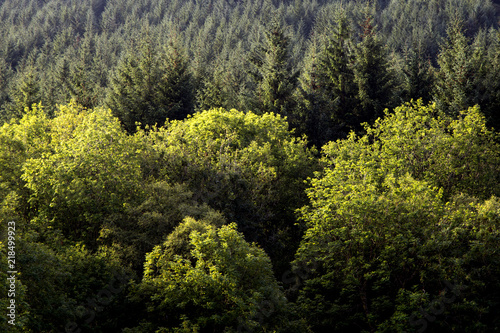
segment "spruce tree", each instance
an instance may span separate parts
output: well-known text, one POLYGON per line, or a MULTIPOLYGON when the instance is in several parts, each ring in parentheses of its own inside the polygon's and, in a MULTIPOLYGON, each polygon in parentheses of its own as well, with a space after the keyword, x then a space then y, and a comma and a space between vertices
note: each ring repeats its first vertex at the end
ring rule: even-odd
POLYGON ((254 67, 253 77, 257 84, 256 91, 256 103, 257 111, 261 113, 270 112, 278 113, 293 118, 292 112, 294 103, 292 97, 297 85, 297 79, 299 72, 293 72, 289 57, 289 44, 288 37, 285 33, 281 25, 277 20, 273 20, 271 26, 265 33, 265 40, 264 44, 255 49, 250 60, 254 67))
POLYGON ((30 65, 26 72, 22 74, 22 75, 14 89, 11 95, 11 103, 7 107, 7 114, 11 117, 21 117, 24 113, 27 108, 31 108, 35 104, 41 103, 41 96, 39 82, 39 78, 33 67, 30 65))
POLYGON ((165 112, 165 114, 156 113, 151 120, 159 123, 163 123, 166 117, 173 119, 183 119, 193 112, 194 104, 194 93, 193 80, 189 68, 189 64, 184 53, 174 38, 169 43, 161 59, 161 67, 162 71, 157 93, 156 98, 156 102, 165 112))
POLYGON ((366 15, 365 19, 361 26, 362 30, 361 39, 360 43, 355 48, 355 62, 354 69, 355 81, 357 85, 357 95, 360 105, 356 110, 354 116, 355 122, 358 124, 366 122, 371 122, 383 115, 383 110, 387 107, 392 107, 394 81, 392 72, 390 70, 387 58, 387 52, 385 47, 378 37, 370 15, 366 15))
POLYGON ((485 51, 484 48, 478 45, 473 46, 463 32, 461 23, 457 21, 452 24, 448 29, 448 37, 442 45, 437 61, 439 66, 434 89, 434 98, 437 103, 439 108, 452 115, 458 115, 459 112, 469 107, 481 102, 481 86, 484 79, 484 55, 485 51))
POLYGON ((485 97, 481 104, 481 108, 485 115, 488 121, 488 125, 493 126, 498 132, 500 129, 500 31, 494 30, 489 33, 490 43, 488 53, 486 60, 486 73, 484 81, 483 81, 486 87, 485 97))
POLYGON ((421 97, 424 102, 429 102, 432 98, 432 89, 434 82, 434 71, 430 59, 426 59, 422 50, 420 47, 417 46, 405 51, 404 56, 404 65, 402 69, 403 79, 403 96, 404 101, 417 100, 421 97))
POLYGON ((71 71, 70 64, 69 60, 65 57, 63 57, 56 66, 55 76, 55 80, 58 84, 57 88, 62 100, 67 101, 71 99, 71 95, 70 90, 67 86, 71 85, 70 80, 71 71))
POLYGON ((357 90, 353 68, 354 58, 351 31, 345 13, 342 11, 337 14, 336 21, 336 25, 332 32, 331 36, 318 61, 318 81, 320 90, 328 101, 328 108, 330 111, 330 117, 333 123, 336 138, 341 138, 347 136, 348 132, 353 129, 359 124, 359 120, 355 117, 358 107, 357 94, 357 90))
POLYGON ((3 122, 10 120, 11 115, 7 113, 7 108, 9 101, 8 89, 9 83, 13 75, 12 67, 5 61, 5 59, 0 57, 0 127, 3 122))
POLYGON ((220 108, 225 106, 227 97, 224 90, 223 83, 220 77, 221 73, 218 72, 214 73, 206 73, 203 77, 201 82, 200 87, 197 91, 196 96, 196 108, 198 111, 207 110, 214 108, 220 108))
POLYGON ((331 129, 333 128, 330 117, 329 108, 329 103, 320 87, 318 76, 318 38, 314 35, 309 45, 307 53, 303 63, 303 69, 301 75, 298 79, 299 83, 297 95, 297 106, 296 110, 297 118, 297 123, 295 127, 299 134, 306 134, 310 144, 320 147, 332 137, 331 129))
POLYGON ((93 37, 91 31, 87 31, 84 37, 80 42, 76 60, 70 67, 65 60, 62 62, 59 75, 61 79, 61 82, 68 92, 71 97, 79 104, 87 108, 91 108, 97 105, 97 92, 96 81, 93 74, 93 53, 95 52, 93 44, 93 37))
POLYGON ((121 121, 126 130, 131 133, 135 131, 137 121, 143 125, 141 126, 158 124, 159 126, 163 125, 167 118, 174 119, 182 119, 192 112, 193 106, 193 98, 191 78, 186 60, 176 45, 171 42, 163 56, 158 54, 150 40, 143 40, 140 46, 124 57, 111 79, 111 86, 107 98, 106 104, 121 121))

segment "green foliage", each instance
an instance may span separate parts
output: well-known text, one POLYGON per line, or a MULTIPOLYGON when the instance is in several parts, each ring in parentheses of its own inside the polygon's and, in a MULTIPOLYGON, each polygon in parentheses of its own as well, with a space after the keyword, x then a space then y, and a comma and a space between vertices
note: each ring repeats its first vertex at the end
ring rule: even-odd
POLYGON ((423 105, 421 101, 407 104, 395 109, 393 114, 387 113, 385 118, 377 121, 372 128, 366 129, 370 139, 374 141, 374 145, 380 145, 377 158, 389 165, 400 174, 408 172, 415 178, 428 181, 432 184, 443 189, 445 198, 461 193, 465 193, 485 199, 492 195, 500 195, 499 180, 500 162, 499 147, 496 139, 497 135, 486 127, 485 119, 477 107, 462 111, 456 120, 439 112, 435 104, 423 105))
POLYGON ((50 149, 39 156, 32 156, 23 165, 21 179, 26 182, 26 186, 30 191, 29 203, 37 212, 39 226, 60 228, 66 236, 74 240, 82 240, 91 247, 95 245, 102 219, 105 215, 121 211, 126 203, 131 201, 140 191, 139 183, 140 171, 139 162, 129 139, 121 129, 118 120, 111 115, 109 110, 101 109, 87 110, 71 103, 67 106, 61 106, 56 118, 50 121, 48 137, 50 149))
MULTIPOLYGON (((87 0, 76 3, 59 0, 42 1, 24 0, 21 8, 18 1, 6 0, 0 6, 0 14, 4 23, 0 27, 0 34, 5 37, 0 48, 0 57, 15 74, 6 76, 6 87, 12 87, 29 72, 25 64, 32 61, 39 86, 39 98, 51 114, 59 103, 67 103, 70 96, 86 107, 100 106, 108 102, 121 57, 132 51, 139 55, 136 48, 138 40, 151 39, 158 45, 167 45, 175 31, 179 49, 185 50, 184 59, 190 58, 190 68, 196 83, 192 95, 197 97, 201 110, 216 107, 233 108, 258 111, 254 105, 249 105, 248 97, 255 92, 247 73, 247 54, 262 42, 264 32, 273 20, 282 22, 287 28, 289 66, 295 70, 302 69, 308 39, 326 34, 339 7, 343 8, 349 21, 357 23, 366 11, 366 3, 357 1, 326 1, 296 0, 284 3, 261 0, 250 2, 215 0, 208 4, 190 0, 174 0, 167 3, 157 0, 147 0, 139 3, 129 0, 114 2, 87 0), (144 37, 144 31, 148 31, 149 37, 144 37)), ((496 9, 490 1, 474 0, 436 0, 424 2, 412 0, 408 1, 378 1, 372 4, 373 20, 379 26, 379 39, 392 51, 399 53, 416 44, 434 62, 439 49, 438 45, 451 21, 458 19, 463 21, 469 38, 484 29, 497 28, 496 9)), ((5 99, 0 98, 0 109, 6 109, 6 120, 19 111, 12 109, 15 90, 11 89, 5 99)), ((293 99, 287 99, 292 105, 289 120, 295 128, 299 128, 301 120, 293 99)), ((135 132, 134 119, 130 125, 135 132)), ((287 92, 285 83, 281 92, 287 92)), ((160 117, 159 123, 163 122, 165 117, 160 117)))
POLYGON ((187 218, 178 233, 172 234, 162 246, 158 246, 147 256, 143 281, 139 288, 142 293, 148 296, 148 310, 154 313, 154 319, 160 327, 167 324, 166 316, 168 316, 168 332, 173 332, 202 331, 235 332, 242 329, 249 330, 259 329, 270 330, 274 328, 285 311, 286 300, 273 275, 270 260, 261 248, 247 243, 241 234, 236 231, 236 225, 232 224, 218 228, 187 218), (173 245, 179 242, 174 239, 189 234, 188 249, 177 251, 179 247, 173 245))
POLYGON ((432 91, 434 83, 434 71, 429 59, 425 59, 423 51, 419 47, 407 50, 404 56, 404 68, 402 69, 404 90, 402 98, 406 101, 415 100, 420 98, 424 101, 427 102, 431 101, 432 91))
POLYGON ((64 88, 68 91, 71 98, 81 105, 87 108, 97 107, 99 90, 103 90, 103 87, 99 87, 99 80, 94 77, 95 73, 93 61, 95 52, 94 48, 92 34, 88 30, 80 42, 80 46, 78 50, 77 59, 71 66, 67 63, 67 59, 63 59, 61 70, 60 68, 59 78, 64 88))
MULTIPOLYGON (((164 72, 159 93, 163 95, 166 100, 165 103, 169 110, 167 116, 171 119, 183 119, 189 114, 193 113, 193 90, 191 74, 190 74, 186 57, 179 45, 174 41, 169 43, 162 60, 164 68, 164 72)), ((161 119, 157 124, 162 124, 164 119, 161 119)))
POLYGON ((2 58, 0 58, 0 124, 2 124, 10 119, 11 115, 9 115, 5 109, 5 107, 9 101, 8 88, 13 75, 12 67, 2 58))
POLYGON ((500 127, 500 107, 500 33, 497 31, 492 29, 488 34, 486 38, 489 46, 487 51, 488 53, 483 71, 484 75, 484 81, 482 82, 482 86, 484 94, 481 99, 481 108, 485 115, 488 121, 488 124, 493 127, 498 131, 500 127))
POLYGON ((120 120, 126 130, 130 133, 135 131, 137 121, 143 125, 163 125, 167 118, 174 119, 182 119, 192 112, 193 102, 191 79, 185 58, 179 50, 177 46, 171 43, 164 54, 158 54, 151 41, 145 41, 137 49, 127 55, 122 61, 114 75, 106 104, 120 120))
POLYGON ((438 62, 440 69, 437 73, 437 78, 435 88, 435 99, 440 107, 448 113, 453 115, 457 115, 459 111, 476 104, 480 102, 481 86, 485 74, 484 69, 485 56, 484 55, 485 49, 479 45, 470 45, 468 38, 463 34, 460 23, 457 22, 448 28, 448 38, 442 46, 438 58, 438 62))
POLYGON ((0 196, 3 200, 2 204, 4 208, 8 209, 3 216, 10 216, 14 218, 24 217, 28 218, 33 215, 28 200, 30 195, 29 191, 25 188, 25 183, 21 178, 23 173, 22 168, 25 162, 30 158, 39 158, 44 153, 50 151, 49 144, 50 140, 49 131, 49 122, 41 105, 26 110, 29 112, 20 119, 13 119, 8 123, 4 124, 0 129, 0 196))
POLYGON ((144 193, 141 197, 142 201, 136 204, 127 204, 123 212, 107 215, 100 231, 99 240, 100 250, 107 253, 111 253, 116 257, 120 259, 123 266, 133 268, 138 274, 142 274, 144 256, 155 246, 163 242, 166 237, 178 226, 185 216, 204 219, 215 225, 221 225, 225 223, 224 219, 221 214, 212 210, 206 205, 200 205, 193 200, 193 193, 187 190, 186 186, 179 184, 171 185, 163 181, 144 184, 144 193))
POLYGON ((294 126, 298 132, 306 134, 309 143, 317 147, 320 147, 334 137, 332 121, 330 111, 330 101, 327 96, 323 92, 319 83, 318 59, 321 55, 319 38, 313 38, 310 42, 307 55, 305 56, 304 67, 298 80, 299 84, 297 95, 297 108, 295 113, 298 117, 298 124, 294 126))
POLYGON ((34 105, 36 105, 41 102, 40 97, 40 88, 38 83, 38 79, 36 73, 31 69, 18 83, 17 87, 13 93, 13 103, 10 109, 10 115, 14 117, 21 117, 26 111, 34 105))
POLYGON ((360 43, 356 46, 354 54, 356 61, 354 68, 354 75, 357 88, 357 96, 359 103, 359 107, 354 113, 357 125, 368 121, 370 123, 382 115, 385 108, 393 105, 393 92, 394 79, 387 60, 387 51, 382 42, 378 37, 372 22, 372 18, 368 14, 361 26, 363 30, 360 43))
POLYGON ((312 59, 308 57, 306 70, 301 79, 301 92, 299 96, 299 103, 302 113, 303 131, 311 137, 311 141, 319 146, 331 140, 346 137, 351 130, 360 131, 364 122, 371 123, 381 115, 384 107, 393 105, 394 96, 395 77, 389 65, 388 54, 381 41, 376 35, 371 16, 367 16, 362 26, 363 31, 358 42, 348 19, 346 11, 341 7, 334 14, 334 21, 331 28, 327 29, 323 38, 314 39, 311 48, 312 59))
MULTIPOLYGON (((418 0, 340 1, 292 0, 288 1, 104 0, 3 0, 0 5, 0 254, 5 257, 5 223, 17 221, 17 327, 0 318, 0 331, 39 332, 74 331, 109 332, 224 332, 447 331, 487 332, 500 330, 499 239, 499 136, 488 127, 500 128, 500 43, 498 31, 498 0, 418 0), (382 109, 417 98, 436 103, 411 102, 384 114, 382 109), (284 292, 274 277, 296 284, 284 292), (326 142, 321 160, 309 146, 322 147, 326 142), (127 287, 132 276, 136 273, 133 292, 127 287), (323 164, 322 172, 306 183, 323 164)), ((1 284, 0 306, 7 307, 6 284, 1 284)), ((6 261, 0 261, 0 278, 6 281, 6 261)))
POLYGON ((44 244, 36 242, 36 238, 27 237, 20 244, 19 268, 22 273, 21 279, 27 286, 27 301, 30 305, 29 324, 30 329, 37 332, 64 329, 71 323, 76 323, 81 330, 106 331, 117 326, 119 320, 124 318, 116 310, 120 308, 126 294, 125 289, 128 281, 124 281, 126 275, 115 259, 104 255, 94 254, 90 252, 82 246, 69 246, 58 244, 58 252, 54 251, 44 244))
POLYGON ((268 112, 276 113, 293 118, 293 107, 292 96, 297 84, 297 77, 300 72, 293 72, 290 65, 289 46, 289 42, 283 28, 279 22, 274 20, 269 28, 265 32, 265 40, 263 45, 259 45, 250 58, 250 62, 256 68, 251 73, 257 83, 256 92, 256 110, 261 114, 268 112))
POLYGON ((498 26, 497 21, 498 9, 494 8, 491 1, 473 0, 431 0, 423 2, 419 0, 406 0, 404 1, 390 1, 385 9, 380 12, 379 22, 384 36, 387 36, 387 43, 390 49, 401 51, 410 46, 419 45, 424 54, 429 54, 433 60, 439 52, 439 45, 442 38, 446 36, 447 27, 457 19, 462 21, 469 36, 473 36, 483 27, 492 25, 498 26))
POLYGON ((483 331, 488 324, 499 322, 496 315, 499 304, 491 299, 498 293, 497 284, 490 279, 498 270, 495 257, 500 249, 493 243, 500 235, 498 227, 498 199, 494 197, 484 202, 460 193, 467 190, 469 194, 488 196, 485 185, 489 185, 490 192, 498 187, 498 148, 484 125, 484 119, 474 107, 464 113, 461 119, 453 121, 444 116, 438 116, 434 105, 425 107, 420 103, 398 107, 394 112, 367 129, 367 135, 358 139, 355 135, 324 147, 326 169, 312 180, 307 193, 311 203, 300 211, 308 229, 297 253, 294 265, 296 270, 305 264, 309 269, 309 275, 298 295, 297 301, 313 330, 319 332, 360 330, 365 331, 407 331, 429 326, 432 331, 462 329, 483 331), (419 307, 429 308, 446 290, 446 280, 460 288, 460 296, 447 303, 443 312, 435 311, 441 318, 417 323, 419 307), (478 257, 477 246, 483 249, 489 248, 483 260, 478 257), (441 182, 456 173, 460 176, 449 184, 441 182), (467 143, 479 145, 470 149, 463 147, 467 143), (488 287, 479 280, 489 281, 488 287), (460 156, 466 152, 475 156, 460 156))
POLYGON ((353 52, 353 38, 344 12, 338 12, 336 19, 336 26, 330 37, 329 41, 319 58, 318 65, 318 84, 328 100, 330 104, 326 107, 330 110, 336 134, 335 137, 345 137, 349 131, 355 129, 359 124, 361 120, 356 118, 356 112, 359 107, 357 97, 357 90, 353 68, 353 63, 356 61, 353 52))
MULTIPOLYGON (((7 242, 7 222, 15 220, 15 251, 16 289, 15 293, 16 311, 16 326, 7 325, 5 315, 0 322, 0 327, 6 332, 40 332, 59 331, 65 328, 69 321, 77 321, 82 329, 92 329, 96 331, 106 331, 115 327, 121 316, 112 312, 127 293, 115 293, 109 303, 99 298, 104 295, 100 291, 107 288, 111 280, 115 289, 119 287, 124 290, 128 281, 123 282, 121 287, 115 281, 115 275, 123 274, 123 270, 115 259, 108 256, 90 253, 83 245, 71 245, 59 232, 54 230, 40 234, 31 230, 30 224, 23 219, 10 213, 5 201, 1 211, 2 215, 0 237, 7 242), (91 313, 85 311, 93 311, 97 315, 89 326, 84 323, 90 317, 91 313), (95 308, 87 302, 94 302, 95 308), (107 307, 101 307, 105 302, 107 307)), ((7 258, 7 243, 0 242, 0 249, 3 259, 0 264, 2 268, 1 277, 7 282, 7 258)), ((0 288, 2 292, 0 303, 6 307, 8 283, 1 283, 0 288)))
POLYGON ((193 198, 223 213, 228 221, 238 221, 240 228, 251 241, 257 241, 275 258, 280 257, 285 244, 298 236, 298 231, 294 225, 294 210, 305 203, 305 197, 302 193, 305 187, 304 180, 311 175, 316 166, 312 152, 306 146, 306 140, 293 137, 288 130, 288 124, 281 116, 272 114, 256 115, 250 112, 246 113, 233 110, 214 109, 198 113, 183 121, 172 121, 164 128, 153 129, 143 134, 149 146, 147 155, 151 156, 151 163, 160 177, 175 183, 185 183, 194 194, 193 198))

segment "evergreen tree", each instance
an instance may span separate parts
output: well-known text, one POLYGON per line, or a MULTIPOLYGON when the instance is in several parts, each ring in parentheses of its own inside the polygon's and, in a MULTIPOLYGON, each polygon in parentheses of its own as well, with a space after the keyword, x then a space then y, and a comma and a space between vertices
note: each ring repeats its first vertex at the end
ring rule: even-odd
POLYGON ((12 115, 8 114, 6 109, 9 101, 8 88, 9 81, 10 81, 13 74, 11 67, 3 58, 0 58, 0 126, 4 122, 9 120, 12 115))
POLYGON ((299 79, 299 85, 297 95, 297 106, 296 113, 298 117, 298 121, 295 127, 299 134, 306 134, 310 144, 320 147, 333 137, 332 129, 333 127, 329 111, 330 110, 329 103, 324 93, 320 88, 318 74, 318 38, 314 35, 308 49, 308 53, 303 62, 303 70, 299 79))
POLYGON ((157 54, 151 41, 146 39, 134 52, 125 56, 111 80, 111 86, 106 103, 120 120, 128 132, 134 132, 136 128, 135 122, 139 122, 143 125, 163 125, 166 119, 182 119, 192 112, 193 102, 191 76, 188 70, 188 65, 178 48, 172 42, 168 47, 165 54, 161 56, 157 54))
POLYGON ((356 61, 354 67, 355 81, 357 85, 357 92, 360 105, 354 114, 356 124, 360 124, 366 122, 371 122, 383 115, 384 108, 392 106, 394 79, 388 65, 386 49, 378 37, 370 15, 366 15, 365 19, 361 26, 362 30, 361 41, 355 48, 355 57, 356 61))
POLYGON ((222 62, 217 62, 212 70, 203 70, 201 77, 201 83, 196 93, 196 110, 199 111, 208 110, 214 108, 225 108, 230 109, 235 106, 235 103, 230 100, 237 94, 230 90, 235 89, 234 84, 236 82, 232 82, 231 77, 233 74, 230 69, 223 65, 222 62))
POLYGON ((293 118, 293 101, 292 96, 297 85, 297 79, 299 72, 293 72, 289 59, 289 40, 280 23, 275 19, 269 28, 265 33, 265 40, 264 44, 255 49, 250 60, 255 68, 253 76, 257 84, 256 93, 256 106, 260 113, 271 112, 282 114, 293 118))
POLYGON ((55 79, 58 84, 58 88, 60 96, 64 100, 71 100, 71 94, 68 88, 71 85, 70 80, 70 72, 71 70, 69 62, 67 58, 62 58, 57 65, 55 73, 55 79))
POLYGON ((462 33, 462 27, 460 22, 454 22, 448 29, 448 37, 442 45, 437 61, 439 66, 434 89, 434 98, 441 109, 450 114, 457 115, 462 110, 481 102, 481 86, 484 79, 484 48, 479 45, 471 45, 469 39, 462 33))
POLYGON ((330 117, 332 118, 336 138, 344 137, 359 124, 359 120, 355 116, 356 110, 358 109, 357 90, 353 68, 354 59, 351 32, 344 12, 340 12, 336 18, 336 26, 329 41, 320 57, 318 66, 319 73, 318 77, 321 90, 329 102, 330 117))
POLYGON ((166 110, 166 115, 157 114, 151 119, 160 124, 164 122, 166 117, 173 119, 183 119, 189 114, 193 113, 194 103, 194 92, 192 75, 189 70, 189 64, 184 53, 179 46, 177 41, 174 38, 168 45, 161 59, 162 76, 159 86, 158 104, 162 105, 166 110))
POLYGON ((429 102, 431 100, 434 75, 433 68, 430 62, 430 58, 426 60, 420 47, 414 47, 406 51, 404 55, 404 64, 402 71, 404 81, 403 84, 403 98, 405 101, 416 100, 420 98, 425 102, 429 102))
POLYGON ((149 123, 148 118, 149 114, 156 112, 163 113, 155 103, 155 88, 161 79, 161 74, 157 57, 152 48, 151 42, 147 41, 125 56, 119 65, 111 79, 110 90, 108 94, 106 104, 112 110, 113 114, 119 118, 125 128, 129 132, 134 132, 136 127, 136 122, 140 122, 145 125, 149 123))
POLYGON ((217 77, 215 76, 206 76, 201 83, 201 87, 197 90, 196 97, 196 109, 199 111, 208 110, 212 108, 219 108, 224 106, 224 100, 222 94, 223 87, 217 77))
POLYGON ((26 108, 31 108, 32 104, 37 104, 41 102, 41 96, 40 91, 39 80, 38 76, 33 67, 30 67, 22 76, 14 90, 11 97, 12 101, 8 108, 8 112, 11 116, 16 117, 20 117, 24 112, 26 108))
POLYGON ((487 57, 485 63, 485 79, 480 81, 485 85, 485 95, 480 105, 482 110, 488 121, 488 125, 492 126, 498 131, 500 128, 500 32, 496 30, 492 30, 489 34, 490 43, 487 57))
POLYGON ((338 11, 335 15, 335 24, 328 37, 314 35, 309 46, 308 53, 304 61, 303 72, 300 78, 300 90, 298 98, 298 108, 301 115, 301 132, 307 134, 309 142, 319 147, 329 141, 344 137, 348 132, 354 128, 355 120, 353 115, 357 104, 357 86, 355 85, 353 67, 354 59, 352 37, 349 25, 344 11, 338 11))
POLYGON ((79 48, 76 61, 73 66, 69 67, 66 60, 63 60, 60 75, 62 84, 67 90, 72 98, 79 104, 87 108, 91 108, 97 105, 96 81, 93 75, 93 57, 94 51, 92 34, 88 31, 80 42, 81 44, 79 48))

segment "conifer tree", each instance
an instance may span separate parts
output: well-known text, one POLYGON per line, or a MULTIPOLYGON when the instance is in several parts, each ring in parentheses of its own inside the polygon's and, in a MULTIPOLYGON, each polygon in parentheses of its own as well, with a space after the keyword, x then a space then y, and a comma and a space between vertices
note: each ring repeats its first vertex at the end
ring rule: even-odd
POLYGON ((62 84, 67 90, 72 98, 79 104, 85 107, 90 108, 96 106, 97 102, 96 81, 93 76, 93 56, 94 50, 93 43, 93 39, 91 31, 87 31, 84 37, 80 42, 81 44, 78 51, 76 60, 72 66, 68 66, 67 62, 63 61, 60 74, 62 84))
POLYGON ((494 30, 489 34, 490 42, 486 64, 486 73, 484 83, 486 86, 486 94, 485 99, 481 104, 481 108, 485 115, 488 121, 488 125, 494 127, 497 131, 500 130, 500 33, 498 30, 494 30))
POLYGON ((211 74, 210 76, 208 72, 202 79, 201 87, 198 90, 196 94, 196 100, 197 102, 196 109, 200 111, 204 110, 208 110, 212 108, 219 108, 224 107, 225 103, 225 97, 223 86, 218 73, 211 74))
POLYGON ((136 128, 136 122, 146 125, 163 124, 167 118, 174 119, 182 119, 192 112, 193 102, 191 76, 188 70, 188 65, 178 47, 171 42, 163 56, 158 55, 151 41, 145 39, 137 49, 125 56, 111 79, 111 88, 108 94, 106 104, 120 120, 128 132, 134 132, 136 128))
POLYGON ((68 88, 70 84, 70 64, 67 58, 62 58, 57 65, 55 73, 55 79, 58 84, 58 89, 61 96, 62 100, 66 101, 71 99, 71 94, 68 88))
POLYGON ((293 72, 289 59, 289 44, 288 37, 281 25, 277 20, 273 20, 271 26, 265 33, 265 40, 264 44, 255 49, 250 61, 254 66, 253 76, 257 84, 256 95, 256 107, 260 113, 271 112, 277 113, 292 117, 293 103, 292 96, 297 85, 297 79, 299 72, 293 72))
POLYGON ((354 60, 352 38, 350 28, 345 13, 342 11, 337 14, 335 27, 330 38, 319 59, 318 66, 318 79, 321 90, 329 102, 328 108, 331 112, 330 116, 333 122, 335 135, 338 138, 347 136, 348 132, 356 127, 359 123, 355 116, 356 110, 358 109, 357 90, 353 68, 354 60))
POLYGON ((7 105, 9 101, 8 90, 9 80, 10 82, 13 72, 11 66, 6 62, 4 58, 0 58, 0 126, 4 122, 10 119, 11 115, 6 112, 7 105))
POLYGON ((297 125, 295 127, 300 134, 306 134, 310 144, 320 147, 330 139, 332 135, 331 131, 332 127, 329 110, 329 103, 321 89, 318 77, 318 52, 319 44, 317 36, 313 36, 308 48, 307 54, 303 63, 303 70, 298 80, 299 82, 297 97, 297 109, 296 113, 298 117, 297 125))
POLYGON ((23 108, 30 107, 34 104, 40 102, 40 88, 38 84, 37 74, 32 70, 30 70, 25 77, 21 82, 19 89, 20 94, 17 96, 15 98, 16 105, 23 108))
POLYGON ((41 102, 41 96, 38 76, 33 67, 29 66, 28 70, 22 76, 15 87, 11 97, 12 101, 7 108, 7 112, 10 117, 19 117, 23 115, 26 108, 31 108, 33 104, 37 104, 41 102))
POLYGON ((151 119, 159 124, 165 122, 165 116, 170 119, 183 119, 189 114, 193 112, 194 104, 194 95, 193 80, 189 68, 189 64, 184 53, 180 47, 176 39, 172 39, 169 43, 161 59, 162 74, 159 86, 158 95, 158 105, 162 105, 167 114, 163 115, 158 113, 151 119))
POLYGON ((377 36, 375 27, 371 15, 367 14, 365 19, 361 26, 362 30, 361 41, 355 48, 355 64, 354 69, 355 81, 357 85, 357 92, 360 105, 354 115, 357 124, 365 122, 371 122, 383 115, 383 110, 387 107, 392 107, 392 101, 394 80, 387 61, 387 52, 384 46, 377 36))
POLYGON ((457 115, 462 110, 481 102, 480 97, 480 87, 484 78, 484 48, 478 45, 471 45, 469 39, 462 33, 462 26, 460 22, 456 21, 448 28, 448 37, 442 45, 437 61, 439 66, 434 89, 434 98, 441 109, 452 115, 457 115))
POLYGON ((434 81, 434 74, 430 59, 425 59, 424 55, 420 47, 417 46, 406 51, 404 55, 404 67, 402 68, 402 72, 404 81, 403 92, 403 96, 404 101, 417 100, 420 98, 425 102, 429 102, 432 97, 432 88, 434 81))
POLYGON ((155 92, 154 90, 161 78, 161 73, 159 69, 159 62, 150 41, 146 41, 141 45, 125 56, 122 60, 111 79, 110 90, 108 94, 106 104, 112 110, 113 114, 119 118, 125 128, 129 132, 134 132, 136 128, 136 122, 140 122, 143 124, 149 124, 149 115, 157 111, 161 112, 155 104, 154 98, 155 92))

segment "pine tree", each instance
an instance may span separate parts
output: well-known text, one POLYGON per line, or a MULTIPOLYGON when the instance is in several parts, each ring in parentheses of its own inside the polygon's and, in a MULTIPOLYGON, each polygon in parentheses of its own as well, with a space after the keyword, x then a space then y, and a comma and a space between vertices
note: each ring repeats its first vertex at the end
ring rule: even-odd
POLYGON ((196 96, 196 108, 198 111, 207 110, 214 108, 219 108, 224 107, 226 98, 224 89, 222 82, 220 78, 220 73, 213 73, 213 75, 206 73, 202 79, 201 86, 197 91, 196 96))
POLYGON ((8 88, 9 82, 13 76, 13 72, 11 66, 6 62, 4 58, 0 58, 0 127, 3 122, 10 120, 11 115, 7 113, 6 109, 8 105, 9 101, 8 88))
POLYGON ((62 58, 56 66, 55 76, 55 80, 58 84, 59 93, 63 101, 67 101, 71 99, 71 94, 68 88, 70 84, 70 79, 71 71, 70 64, 67 58, 62 58))
POLYGON ((136 122, 140 122, 144 125, 148 123, 148 113, 156 112, 157 108, 154 104, 154 86, 161 80, 161 74, 159 71, 159 63, 153 55, 152 46, 148 43, 126 55, 122 60, 111 79, 110 90, 108 94, 106 104, 112 110, 113 114, 119 118, 125 128, 129 132, 134 132, 136 128, 136 122))
POLYGON ((319 90, 317 56, 318 58, 318 38, 313 35, 307 51, 307 54, 303 62, 303 69, 301 75, 298 79, 299 83, 297 95, 297 105, 296 112, 298 120, 295 129, 300 134, 306 134, 310 144, 320 147, 327 141, 330 136, 329 129, 331 129, 329 115, 327 112, 328 109, 324 94, 319 90))
POLYGON ((174 39, 170 41, 162 59, 162 75, 159 87, 156 103, 164 108, 165 114, 158 114, 152 119, 159 123, 163 123, 166 117, 173 119, 183 119, 193 112, 194 104, 194 91, 192 75, 189 70, 189 64, 186 60, 186 56, 179 46, 177 41, 174 39))

